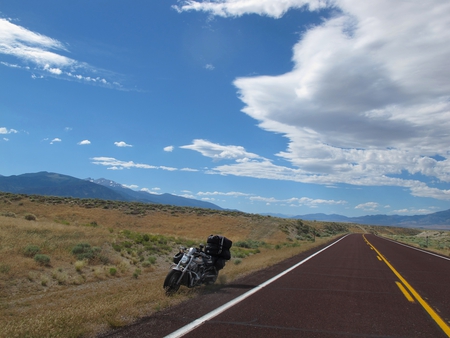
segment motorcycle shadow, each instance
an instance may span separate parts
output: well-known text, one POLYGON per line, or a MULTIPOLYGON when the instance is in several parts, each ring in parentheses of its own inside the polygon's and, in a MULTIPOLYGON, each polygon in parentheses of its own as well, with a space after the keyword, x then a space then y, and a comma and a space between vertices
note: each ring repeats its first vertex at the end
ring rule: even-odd
POLYGON ((200 292, 204 294, 211 293, 228 293, 231 291, 228 289, 240 289, 249 290, 254 288, 258 285, 246 284, 224 284, 220 285, 213 285, 207 286, 200 292))

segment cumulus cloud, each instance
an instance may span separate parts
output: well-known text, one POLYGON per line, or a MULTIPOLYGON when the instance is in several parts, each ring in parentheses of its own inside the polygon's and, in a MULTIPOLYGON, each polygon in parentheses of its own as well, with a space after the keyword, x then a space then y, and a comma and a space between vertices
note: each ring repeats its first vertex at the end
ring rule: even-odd
POLYGON ((132 145, 130 145, 123 141, 119 141, 121 142, 114 142, 114 146, 115 145, 118 147, 132 147, 132 145))
POLYGON ((166 146, 168 147, 164 147, 163 150, 167 152, 172 152, 174 150, 174 146, 166 146))
POLYGON ((86 83, 95 84, 112 87, 121 88, 120 84, 108 79, 97 74, 104 73, 111 75, 111 73, 95 68, 84 62, 63 55, 69 52, 65 44, 57 40, 32 31, 16 24, 5 18, 0 18, 0 54, 11 56, 17 59, 19 63, 14 63, 2 62, 1 64, 8 67, 27 70, 33 72, 32 79, 39 79, 48 76, 70 80, 82 81, 86 83))
POLYGON ((82 140, 84 141, 80 141, 80 142, 76 144, 81 145, 88 145, 92 143, 88 140, 82 140))
POLYGON ((436 182, 450 182, 450 89, 448 60, 450 60, 450 2, 443 0, 431 0, 427 2, 401 1, 392 6, 391 1, 323 0, 218 0, 216 1, 184 1, 176 8, 180 11, 203 11, 224 17, 257 14, 280 18, 290 9, 317 10, 334 9, 333 15, 323 20, 321 24, 307 29, 293 48, 293 70, 277 76, 244 77, 236 79, 234 83, 245 106, 242 111, 259 122, 259 128, 286 136, 288 143, 287 148, 275 154, 291 166, 279 166, 254 154, 250 157, 242 155, 246 151, 241 147, 224 147, 197 140, 191 145, 183 148, 199 151, 205 156, 217 159, 234 159, 246 157, 246 161, 218 166, 210 172, 324 184, 385 185, 406 187, 416 196, 450 200, 450 191, 428 186, 422 182, 407 178, 404 173, 434 178, 436 182), (221 147, 237 157, 222 155, 221 147))
POLYGON ((0 134, 9 134, 18 133, 18 131, 14 129, 8 129, 4 127, 0 127, 0 134))
POLYGON ((243 161, 247 159, 260 158, 258 155, 245 151, 244 147, 230 145, 226 146, 213 143, 209 141, 200 139, 195 139, 191 145, 182 146, 179 148, 194 150, 201 153, 204 156, 209 157, 215 160, 230 159, 239 160, 243 161))
POLYGON ((50 144, 53 144, 57 142, 61 142, 63 141, 59 138, 55 138, 51 140, 50 144))

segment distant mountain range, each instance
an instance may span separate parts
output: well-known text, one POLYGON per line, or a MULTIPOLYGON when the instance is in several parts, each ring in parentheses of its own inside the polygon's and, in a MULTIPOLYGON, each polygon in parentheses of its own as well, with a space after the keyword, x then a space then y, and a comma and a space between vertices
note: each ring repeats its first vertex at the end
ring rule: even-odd
POLYGON ((135 191, 113 181, 105 179, 81 179, 61 174, 45 172, 38 172, 19 175, 7 176, 0 176, 0 191, 21 194, 30 194, 82 198, 89 198, 109 200, 142 202, 143 203, 161 204, 222 210, 219 206, 208 202, 187 198, 166 193, 164 194, 153 194, 142 191, 135 191))
POLYGON ((418 227, 431 228, 450 229, 450 209, 444 211, 423 215, 406 216, 396 215, 371 215, 356 217, 348 217, 336 214, 327 215, 322 213, 302 215, 295 216, 290 218, 298 219, 324 221, 354 223, 372 225, 397 226, 402 227, 418 227))
MULTIPOLYGON (((21 194, 30 194, 82 198, 88 198, 158 204, 203 208, 218 210, 224 209, 212 203, 165 193, 161 194, 153 194, 143 191, 135 191, 113 181, 102 178, 98 179, 81 179, 56 173, 40 172, 19 175, 7 176, 0 175, 0 191, 21 194)), ((350 217, 334 214, 329 215, 321 213, 292 216, 277 214, 263 214, 276 217, 335 222, 357 223, 361 224, 408 227, 420 227, 438 229, 450 229, 450 208, 449 210, 423 215, 406 216, 394 215, 371 215, 356 217, 350 217)))

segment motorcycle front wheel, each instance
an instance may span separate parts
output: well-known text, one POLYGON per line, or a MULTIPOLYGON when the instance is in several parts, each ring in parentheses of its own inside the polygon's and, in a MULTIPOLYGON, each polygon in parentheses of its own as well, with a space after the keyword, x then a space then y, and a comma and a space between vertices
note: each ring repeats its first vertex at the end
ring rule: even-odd
POLYGON ((167 295, 171 295, 178 291, 180 285, 181 284, 177 283, 181 275, 181 272, 176 270, 171 270, 166 277, 164 283, 164 288, 167 295))

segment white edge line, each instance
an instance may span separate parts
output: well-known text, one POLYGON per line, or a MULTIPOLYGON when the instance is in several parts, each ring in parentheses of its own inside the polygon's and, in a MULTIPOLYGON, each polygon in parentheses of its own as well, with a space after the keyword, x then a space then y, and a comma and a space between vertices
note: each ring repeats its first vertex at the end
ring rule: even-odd
POLYGON ((441 258, 446 260, 450 260, 450 258, 448 258, 442 255, 436 254, 432 252, 420 249, 410 245, 397 241, 392 239, 379 236, 377 236, 383 239, 387 240, 402 246, 424 253, 441 258))
POLYGON ((199 318, 195 320, 189 324, 173 332, 164 338, 177 338, 181 337, 191 331, 200 326, 207 321, 213 318, 230 308, 247 298, 273 282, 291 271, 325 250, 337 243, 349 235, 344 236, 326 247, 306 258, 300 262, 263 283, 247 292, 223 305, 199 318))

